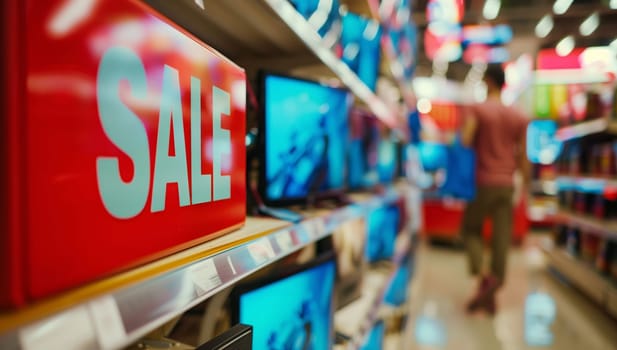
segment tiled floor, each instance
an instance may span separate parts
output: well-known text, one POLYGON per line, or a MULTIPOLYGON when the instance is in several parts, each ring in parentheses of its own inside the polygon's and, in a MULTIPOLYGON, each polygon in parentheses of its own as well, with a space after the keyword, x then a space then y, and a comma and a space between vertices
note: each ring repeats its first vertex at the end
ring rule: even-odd
POLYGON ((547 270, 544 257, 538 243, 542 236, 531 235, 522 246, 511 250, 506 283, 498 295, 498 313, 492 317, 482 314, 466 315, 463 307, 475 288, 475 281, 468 275, 465 256, 462 249, 447 247, 439 247, 423 244, 419 250, 412 292, 411 310, 407 330, 401 340, 400 349, 414 349, 502 350, 527 349, 581 349, 585 350, 600 349, 617 349, 617 323, 583 295, 553 277, 547 270))

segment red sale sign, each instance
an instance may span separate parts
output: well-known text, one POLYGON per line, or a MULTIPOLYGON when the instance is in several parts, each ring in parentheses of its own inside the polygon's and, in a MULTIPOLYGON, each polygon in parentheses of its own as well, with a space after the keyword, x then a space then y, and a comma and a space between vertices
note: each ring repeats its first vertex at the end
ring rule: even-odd
POLYGON ((0 186, 8 193, 0 202, 5 220, 0 221, 0 306, 14 306, 66 290, 220 235, 242 225, 245 218, 245 74, 243 70, 138 1, 30 1, 5 3, 2 33, 8 54, 3 63, 3 91, 7 91, 1 112, 8 117, 3 126, 0 159, 6 172, 0 179, 0 186))

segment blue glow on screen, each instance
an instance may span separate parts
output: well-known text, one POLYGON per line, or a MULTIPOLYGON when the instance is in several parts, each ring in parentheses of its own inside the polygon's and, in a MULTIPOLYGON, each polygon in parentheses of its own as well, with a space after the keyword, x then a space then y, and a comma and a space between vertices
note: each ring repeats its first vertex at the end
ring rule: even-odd
POLYGON ((377 172, 380 183, 391 183, 395 178, 397 174, 398 157, 397 152, 397 146, 395 142, 387 138, 384 138, 380 140, 378 147, 378 155, 377 172))
POLYGON ((311 189, 321 191, 343 189, 345 184, 346 170, 347 144, 349 136, 348 125, 348 116, 351 99, 347 91, 321 85, 317 83, 278 76, 268 75, 265 82, 266 95, 265 104, 266 184, 267 182, 266 197, 272 200, 305 198, 311 189))
POLYGON ((447 166, 447 149, 445 145, 436 143, 426 142, 421 142, 417 145, 421 163, 425 171, 432 172, 441 169, 445 169, 447 166))
POLYGON ((542 164, 552 164, 558 157, 563 147, 563 143, 555 138, 558 127, 554 121, 550 120, 534 120, 529 123, 527 130, 527 156, 530 162, 542 164))
POLYGON ((374 116, 365 114, 361 112, 355 111, 350 114, 350 130, 351 139, 349 147, 348 162, 347 172, 348 176, 347 184, 350 189, 357 189, 369 187, 377 184, 377 151, 379 140, 379 131, 377 126, 377 122, 374 116))
POLYGON ((379 321, 373 326, 365 343, 360 348, 360 350, 381 350, 383 347, 384 338, 385 330, 385 326, 383 321, 379 321))
POLYGON ((330 349, 332 344, 332 294, 335 278, 335 264, 333 260, 322 264, 244 294, 240 296, 240 317, 239 322, 253 326, 253 349, 258 350, 285 349, 309 349, 313 350, 330 349))
POLYGON ((368 261, 371 262, 390 259, 394 253, 394 246, 398 229, 400 217, 398 208, 392 205, 377 208, 370 212, 367 221, 367 239, 365 247, 365 255, 368 261))

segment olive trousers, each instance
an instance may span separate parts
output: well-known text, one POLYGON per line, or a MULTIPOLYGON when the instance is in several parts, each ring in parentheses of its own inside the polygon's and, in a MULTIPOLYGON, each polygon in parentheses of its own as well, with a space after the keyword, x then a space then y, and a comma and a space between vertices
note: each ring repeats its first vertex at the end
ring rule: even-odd
POLYGON ((468 254, 470 270, 473 275, 479 275, 482 271, 484 244, 482 233, 484 220, 488 217, 492 219, 491 257, 490 270, 491 274, 501 282, 504 282, 509 247, 511 242, 512 231, 513 209, 512 199, 514 190, 512 186, 478 186, 475 200, 467 204, 464 212, 461 233, 468 254))

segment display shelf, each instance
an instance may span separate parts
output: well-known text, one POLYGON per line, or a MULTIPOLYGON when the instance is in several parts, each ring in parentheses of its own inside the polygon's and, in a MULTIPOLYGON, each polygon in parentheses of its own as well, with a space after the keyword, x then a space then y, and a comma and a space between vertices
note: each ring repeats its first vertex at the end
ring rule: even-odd
POLYGON ((592 234, 600 235, 606 238, 617 239, 617 222, 609 222, 586 215, 575 213, 562 209, 560 209, 556 216, 556 221, 563 224, 579 227, 579 228, 587 231, 592 234))
POLYGON ((607 118, 601 118, 597 119, 579 123, 574 125, 568 126, 563 127, 558 129, 555 138, 561 141, 566 141, 575 139, 590 135, 608 131, 613 129, 609 129, 609 123, 607 118))
POLYGON ((390 107, 380 98, 341 60, 333 52, 330 44, 326 42, 303 16, 286 0, 260 0, 256 1, 234 0, 203 2, 203 8, 199 5, 199 1, 184 0, 180 1, 146 0, 146 2, 200 39, 209 44, 243 67, 253 68, 286 69, 320 63, 326 67, 383 122, 398 133, 402 139, 407 139, 408 133, 404 118, 401 114, 390 107))
POLYGON ((224 236, 165 258, 21 310, 0 314, 0 349, 60 348, 67 349, 115 349, 127 346, 168 321, 220 291, 264 267, 328 235, 343 222, 365 215, 370 208, 392 202, 401 195, 393 189, 380 196, 367 196, 367 200, 330 211, 319 211, 295 225, 282 221, 264 218, 248 218, 245 227, 224 236))
POLYGON ((549 264, 555 269, 564 277, 598 304, 607 307, 607 311, 617 317, 617 310, 615 302, 617 295, 617 287, 609 280, 601 275, 590 266, 567 253, 563 248, 544 248, 549 260, 549 264))
POLYGON ((530 185, 530 189, 534 195, 538 195, 555 196, 558 191, 557 180, 533 180, 530 185))
POLYGON ((578 176, 572 176, 565 175, 561 176, 558 176, 556 180, 556 191, 566 188, 581 192, 590 192, 594 193, 603 192, 607 190, 617 190, 617 180, 615 177, 589 176, 584 175, 578 176))

